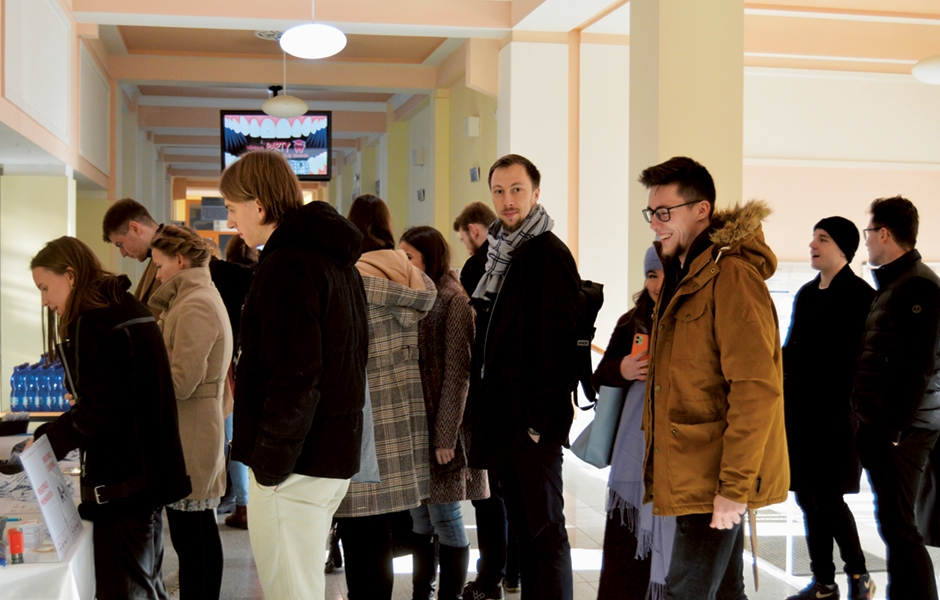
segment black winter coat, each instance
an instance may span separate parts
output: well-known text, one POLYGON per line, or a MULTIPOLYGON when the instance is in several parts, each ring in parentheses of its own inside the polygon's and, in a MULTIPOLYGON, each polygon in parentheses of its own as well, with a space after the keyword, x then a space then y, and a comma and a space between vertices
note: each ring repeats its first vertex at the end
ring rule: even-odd
POLYGON ((866 319, 875 291, 846 265, 833 279, 827 289, 820 289, 820 276, 800 288, 795 298, 790 332, 783 350, 785 416, 790 468, 790 490, 802 492, 858 493, 861 468, 855 443, 857 422, 849 403, 866 319))
POLYGON ((265 244, 242 314, 235 392, 233 458, 250 466, 259 484, 273 487, 293 473, 318 477, 347 479, 359 471, 368 338, 365 291, 355 264, 361 254, 362 236, 358 229, 324 202, 313 202, 287 214, 265 244))
MULTIPOLYGON (((181 446, 173 381, 163 337, 150 310, 126 292, 119 300, 106 307, 83 312, 70 324, 62 351, 75 385, 69 390, 78 401, 69 411, 37 430, 36 436, 47 435, 56 455, 60 459, 73 449, 79 448, 83 465, 81 481, 83 497, 94 496, 94 487, 122 486, 131 493, 103 504, 85 500, 79 508, 83 518, 94 520, 97 516, 126 514, 130 511, 160 507, 188 496, 191 492, 181 446)), ((131 287, 128 279, 121 275, 125 289, 131 287)))
POLYGON ((486 240, 477 250, 473 255, 468 258, 460 272, 460 281, 468 296, 471 298, 480 280, 485 273, 485 269, 487 260, 487 255, 489 244, 486 240))
POLYGON ((897 441, 904 430, 911 426, 933 430, 940 429, 940 278, 922 262, 918 251, 911 250, 894 261, 872 272, 879 288, 867 320, 852 396, 852 405, 861 422, 881 432, 889 439, 897 441))
POLYGON ((473 402, 473 445, 471 451, 471 465, 477 468, 496 468, 503 465, 525 445, 533 443, 527 432, 530 427, 540 434, 539 446, 555 452, 566 442, 573 416, 571 393, 576 383, 575 367, 577 344, 576 306, 580 282, 576 265, 567 247, 557 236, 549 232, 532 239, 513 252, 512 260, 497 298, 491 303, 474 299, 477 310, 477 340, 470 377, 481 377, 473 402))
POLYGON ((253 268, 214 258, 210 260, 209 267, 211 278, 222 299, 232 327, 233 339, 238 341, 241 311, 249 290, 253 276, 253 268))

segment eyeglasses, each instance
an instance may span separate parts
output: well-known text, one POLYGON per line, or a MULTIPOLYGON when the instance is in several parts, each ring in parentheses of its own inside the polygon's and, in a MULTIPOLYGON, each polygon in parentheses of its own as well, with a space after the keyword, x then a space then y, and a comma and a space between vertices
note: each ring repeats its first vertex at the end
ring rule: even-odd
POLYGON ((869 237, 869 232, 879 231, 884 227, 877 227, 875 228, 867 228, 862 230, 865 241, 867 241, 869 237))
POLYGON ((654 214, 660 222, 668 222, 671 217, 670 211, 680 207, 696 204, 703 200, 697 200, 670 207, 662 207, 655 209, 646 208, 641 211, 648 223, 652 223, 652 218, 654 214))

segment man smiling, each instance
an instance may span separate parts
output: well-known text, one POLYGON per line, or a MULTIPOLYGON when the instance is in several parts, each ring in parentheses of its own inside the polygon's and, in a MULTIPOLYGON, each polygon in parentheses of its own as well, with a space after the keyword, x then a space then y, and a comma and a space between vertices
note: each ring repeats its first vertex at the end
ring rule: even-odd
POLYGON ((788 468, 782 404, 782 365, 777 316, 765 282, 776 270, 776 258, 762 237, 761 222, 771 211, 761 202, 752 201, 741 207, 714 213, 715 185, 706 168, 690 158, 678 157, 644 170, 639 180, 650 190, 648 208, 642 212, 660 241, 656 242, 666 274, 654 319, 647 385, 647 406, 644 418, 647 446, 645 470, 646 502, 652 502, 655 516, 677 516, 677 530, 666 585, 666 599, 744 599, 742 515, 747 509, 782 502, 787 498, 788 468))

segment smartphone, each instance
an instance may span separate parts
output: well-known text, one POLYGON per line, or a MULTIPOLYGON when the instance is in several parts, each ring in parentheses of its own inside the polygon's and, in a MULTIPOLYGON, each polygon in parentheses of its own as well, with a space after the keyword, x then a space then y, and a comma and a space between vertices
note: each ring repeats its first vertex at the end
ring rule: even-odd
POLYGON ((630 355, 633 356, 648 353, 649 345, 649 336, 646 334, 638 333, 634 335, 632 347, 630 355))

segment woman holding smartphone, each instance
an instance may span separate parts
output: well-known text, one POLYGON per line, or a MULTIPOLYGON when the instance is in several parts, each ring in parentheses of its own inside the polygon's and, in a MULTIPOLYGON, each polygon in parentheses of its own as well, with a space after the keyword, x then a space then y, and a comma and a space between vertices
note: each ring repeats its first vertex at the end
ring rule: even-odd
POLYGON ((674 529, 675 518, 652 517, 652 504, 642 504, 644 490, 642 469, 645 455, 645 439, 641 429, 646 378, 649 364, 648 347, 655 306, 662 286, 664 271, 655 247, 650 247, 645 255, 644 270, 646 277, 644 288, 635 298, 635 307, 619 319, 604 355, 591 381, 598 391, 601 386, 626 388, 627 392, 613 449, 608 484, 608 516, 605 531, 598 600, 643 600, 648 597, 662 597, 674 529))
POLYGON ((127 277, 106 272, 87 244, 67 235, 47 243, 30 262, 33 279, 41 293, 42 305, 58 315, 58 327, 49 334, 61 343, 61 357, 67 368, 69 392, 73 398, 72 409, 37 430, 36 437, 46 434, 58 459, 80 447, 82 467, 80 515, 94 522, 93 537, 98 600, 126 599, 165 600, 168 596, 162 578, 163 546, 162 507, 186 497, 191 491, 180 440, 173 380, 163 339, 151 311, 127 292, 131 284, 127 277))

